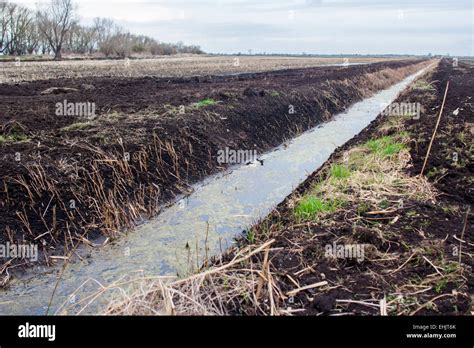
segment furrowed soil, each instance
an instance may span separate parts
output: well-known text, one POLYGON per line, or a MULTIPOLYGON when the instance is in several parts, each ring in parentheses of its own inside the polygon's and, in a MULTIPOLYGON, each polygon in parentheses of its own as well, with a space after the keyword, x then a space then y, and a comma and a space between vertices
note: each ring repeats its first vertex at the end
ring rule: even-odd
POLYGON ((38 80, 51 80, 63 78, 110 77, 162 77, 172 77, 176 78, 190 76, 219 75, 261 72, 286 69, 307 68, 324 65, 336 64, 340 65, 346 62, 352 64, 369 63, 407 59, 402 57, 392 58, 385 58, 351 57, 346 59, 341 58, 302 57, 240 56, 209 56, 193 55, 189 56, 158 57, 151 59, 143 58, 125 60, 95 59, 86 59, 55 61, 40 62, 26 59, 17 62, 13 59, 9 62, 4 62, 0 56, 0 83, 7 83, 38 80))
POLYGON ((169 283, 163 281, 141 287, 145 292, 135 291, 132 296, 114 300, 106 312, 113 314, 137 314, 168 313, 171 305, 175 314, 296 315, 472 315, 474 241, 472 216, 474 105, 474 66, 462 63, 454 67, 451 61, 442 60, 436 68, 425 74, 400 95, 393 105, 404 103, 420 103, 421 113, 410 111, 383 113, 361 133, 336 151, 322 167, 314 173, 264 219, 247 231, 239 246, 222 255, 202 271, 188 278, 169 283), (420 174, 440 110, 448 80, 450 84, 442 116, 424 173, 420 174))
MULTIPOLYGON (((231 76, 210 76, 179 78, 142 77, 138 78, 83 78, 44 80, 0 85, 0 156, 2 163, 0 170, 0 243, 39 244, 42 252, 41 262, 51 263, 50 255, 65 255, 81 242, 89 244, 100 236, 115 238, 122 231, 157 213, 162 205, 178 195, 189 193, 191 184, 228 166, 216 161, 218 151, 225 148, 263 152, 329 119, 352 104, 396 82, 428 65, 428 61, 408 60, 359 66, 299 69, 231 76)), ((29 264, 28 260, 5 260, 0 269, 6 283, 12 270, 29 264)))

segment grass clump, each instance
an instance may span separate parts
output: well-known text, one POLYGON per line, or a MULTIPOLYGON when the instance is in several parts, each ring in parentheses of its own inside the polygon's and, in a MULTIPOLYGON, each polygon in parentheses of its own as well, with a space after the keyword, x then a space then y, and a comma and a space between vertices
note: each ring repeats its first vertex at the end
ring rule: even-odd
POLYGON ((386 146, 383 150, 383 155, 386 156, 390 156, 398 153, 406 147, 403 144, 399 143, 393 143, 395 144, 390 144, 386 146))
POLYGON ((200 108, 209 106, 217 104, 217 100, 216 102, 215 100, 210 98, 206 98, 194 104, 194 105, 196 108, 200 108))
POLYGON ((245 238, 251 243, 255 243, 256 239, 256 233, 252 228, 245 233, 245 238))
POLYGON ((321 213, 335 212, 338 207, 342 205, 342 202, 339 200, 325 200, 313 196, 309 196, 302 199, 299 203, 295 209, 295 216, 299 219, 309 219, 317 217, 321 213))
POLYGON ((349 168, 345 166, 337 164, 335 164, 331 167, 330 172, 330 177, 339 179, 343 179, 348 178, 351 174, 351 172, 349 168))
POLYGON ((406 147, 403 143, 395 141, 393 137, 389 136, 385 136, 377 139, 372 139, 366 142, 366 147, 373 153, 382 157, 389 157, 393 155, 397 154, 402 150, 406 148, 406 147))
POLYGON ((422 80, 420 79, 413 84, 412 89, 418 90, 421 91, 436 91, 436 90, 431 84, 424 80, 422 80))
POLYGON ((29 139, 26 135, 22 134, 13 134, 9 135, 0 135, 0 144, 9 143, 20 142, 24 142, 29 141, 29 139))
POLYGON ((92 123, 90 122, 78 122, 61 128, 62 131, 73 131, 82 130, 88 128, 92 126, 92 123))
POLYGON ((370 211, 371 211, 371 209, 370 205, 364 202, 361 202, 357 207, 357 211, 356 209, 357 215, 361 216, 370 211))

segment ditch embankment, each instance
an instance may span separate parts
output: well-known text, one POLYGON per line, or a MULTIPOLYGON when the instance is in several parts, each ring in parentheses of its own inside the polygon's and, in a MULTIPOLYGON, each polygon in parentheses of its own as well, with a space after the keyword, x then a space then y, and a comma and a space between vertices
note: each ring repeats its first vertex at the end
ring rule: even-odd
MULTIPOLYGON (((85 78, 49 80, 0 85, 1 118, 0 137, 0 155, 3 164, 0 170, 0 231, 0 243, 23 244, 33 243, 39 246, 41 264, 52 265, 69 257, 78 244, 92 245, 101 238, 116 239, 124 230, 156 215, 164 204, 179 195, 189 193, 192 184, 210 175, 228 168, 231 164, 220 164, 216 159, 221 149, 255 150, 262 153, 328 120, 351 105, 397 82, 428 65, 429 61, 409 60, 359 66, 300 69, 232 76, 211 76, 174 79, 150 78, 85 78), (68 106, 91 103, 94 113, 86 115, 68 111, 68 106)), ((5 284, 13 272, 32 264, 28 259, 5 259, 0 269, 5 284)))
POLYGON ((122 297, 114 299, 107 312, 111 314, 204 314, 273 315, 467 315, 472 313, 474 240, 472 210, 473 164, 474 68, 462 63, 456 66, 444 59, 438 67, 421 77, 400 95, 394 105, 411 104, 420 105, 420 114, 408 112, 382 114, 357 136, 334 152, 327 162, 313 174, 267 216, 247 231, 238 246, 224 253, 201 271, 185 278, 172 281, 163 279, 143 280, 138 288, 122 297), (438 129, 433 135, 446 92, 446 98, 438 129), (431 139, 433 144, 427 157, 431 139), (426 158, 426 168, 421 173, 426 158))

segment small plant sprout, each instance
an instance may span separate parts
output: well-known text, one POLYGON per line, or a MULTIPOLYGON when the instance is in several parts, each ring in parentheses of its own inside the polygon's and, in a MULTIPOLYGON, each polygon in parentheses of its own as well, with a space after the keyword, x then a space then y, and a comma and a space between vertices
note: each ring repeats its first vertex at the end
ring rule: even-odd
POLYGON ((256 235, 254 230, 253 229, 249 229, 246 234, 246 238, 250 243, 254 243, 256 239, 256 235))

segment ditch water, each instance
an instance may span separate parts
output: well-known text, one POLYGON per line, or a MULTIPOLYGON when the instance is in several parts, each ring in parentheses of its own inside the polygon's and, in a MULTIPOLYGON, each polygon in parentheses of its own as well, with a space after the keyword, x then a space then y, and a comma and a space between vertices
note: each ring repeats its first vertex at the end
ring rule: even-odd
MULTIPOLYGON (((209 178, 194 187, 194 192, 177 203, 166 208, 154 219, 142 225, 113 243, 90 251, 90 257, 69 264, 60 281, 49 313, 65 314, 63 303, 69 305, 68 314, 77 313, 77 309, 70 306, 98 290, 100 285, 92 279, 107 285, 126 276, 143 274, 147 276, 183 274, 205 258, 207 245, 209 258, 230 246, 237 235, 269 212, 313 172, 323 164, 337 147, 341 146, 360 132, 381 112, 384 106, 392 102, 404 88, 427 69, 426 68, 385 90, 350 107, 346 112, 336 115, 332 121, 323 124, 301 135, 287 143, 261 156, 263 165, 258 162, 233 168, 227 172, 209 178), (69 296, 84 283, 86 283, 74 297, 69 296)), ((0 292, 0 315, 41 315, 46 313, 49 301, 57 280, 59 268, 36 267, 20 278, 14 279, 8 289, 0 292)), ((95 301, 93 306, 87 307, 81 314, 96 314, 102 301, 95 301)))

